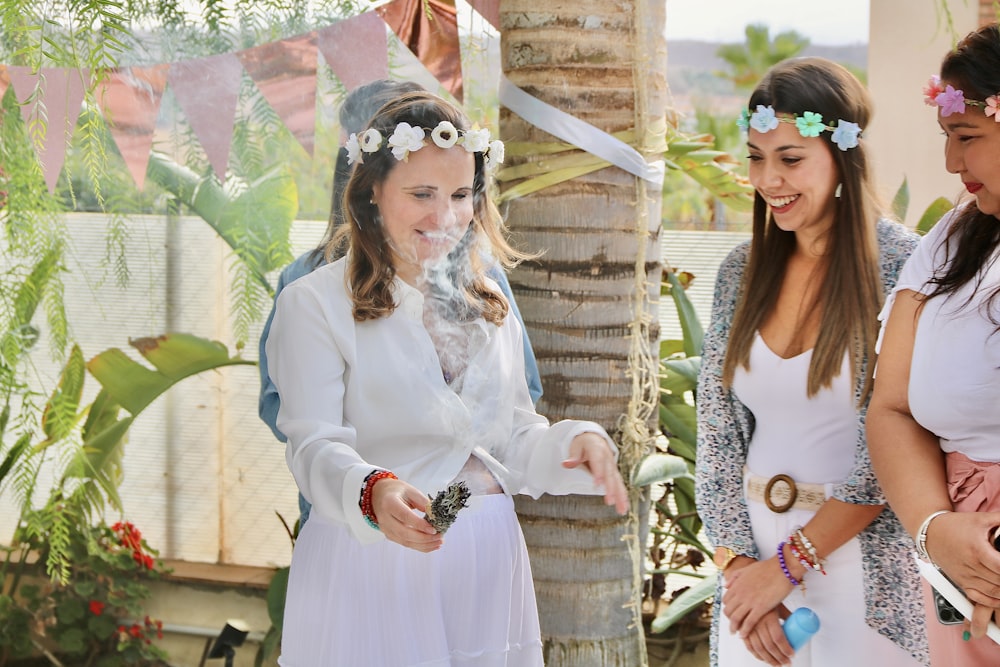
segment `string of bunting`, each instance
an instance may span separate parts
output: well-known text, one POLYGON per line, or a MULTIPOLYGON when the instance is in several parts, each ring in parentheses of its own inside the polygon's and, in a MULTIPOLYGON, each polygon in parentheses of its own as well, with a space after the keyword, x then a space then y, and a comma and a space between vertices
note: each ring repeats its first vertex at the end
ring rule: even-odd
MULTIPOLYGON (((446 58, 460 61, 457 30, 446 6, 437 7, 433 47, 427 47, 426 28, 422 37, 403 25, 410 0, 397 0, 380 8, 308 33, 234 52, 170 63, 116 68, 102 73, 93 97, 138 189, 143 188, 163 94, 168 85, 219 181, 225 180, 241 79, 245 71, 307 154, 313 155, 315 132, 316 79, 319 54, 348 91, 372 80, 389 77, 387 23, 453 94, 461 95, 461 76, 437 61, 446 58)), ((498 101, 529 122, 564 142, 529 146, 508 145, 508 154, 548 151, 563 153, 551 161, 523 165, 499 172, 500 180, 528 179, 502 193, 505 201, 613 164, 657 186, 663 183, 663 162, 649 163, 630 145, 636 141, 632 131, 609 134, 534 97, 501 76, 498 101)), ((87 90, 94 86, 93 71, 71 68, 32 68, 0 64, 0 99, 12 87, 35 148, 48 189, 54 192, 87 90)), ((469 4, 495 27, 499 24, 498 0, 469 0, 469 4)))

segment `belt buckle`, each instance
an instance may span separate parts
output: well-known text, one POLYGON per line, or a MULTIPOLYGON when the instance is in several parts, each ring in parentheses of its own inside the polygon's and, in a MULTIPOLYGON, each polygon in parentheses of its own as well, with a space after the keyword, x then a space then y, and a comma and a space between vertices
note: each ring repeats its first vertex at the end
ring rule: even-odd
POLYGON ((792 508, 797 498, 798 491, 795 481, 789 476, 785 474, 779 474, 772 477, 765 486, 764 491, 764 501, 769 510, 775 513, 783 513, 792 508), (786 502, 779 504, 774 502, 771 497, 771 493, 779 482, 784 483, 788 490, 788 497, 786 502))

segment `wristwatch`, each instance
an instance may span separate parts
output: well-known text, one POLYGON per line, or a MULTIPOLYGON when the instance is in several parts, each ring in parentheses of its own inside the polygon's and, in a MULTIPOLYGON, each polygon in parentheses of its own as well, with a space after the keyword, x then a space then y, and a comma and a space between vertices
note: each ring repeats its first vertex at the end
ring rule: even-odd
POLYGON ((728 547, 722 546, 716 548, 713 558, 714 563, 720 571, 724 571, 738 555, 734 550, 728 547))

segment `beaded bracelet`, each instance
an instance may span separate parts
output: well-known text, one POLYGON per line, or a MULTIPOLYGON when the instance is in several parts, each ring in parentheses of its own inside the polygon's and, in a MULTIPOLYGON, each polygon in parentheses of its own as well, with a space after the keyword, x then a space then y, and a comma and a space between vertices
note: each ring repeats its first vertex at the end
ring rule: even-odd
POLYGON ((399 479, 396 475, 387 470, 375 469, 364 478, 361 494, 359 500, 359 507, 364 518, 367 524, 376 530, 380 530, 377 519, 372 504, 372 493, 376 482, 382 479, 399 479))
POLYGON ((805 534, 802 528, 799 527, 794 530, 794 538, 797 538, 811 557, 811 561, 816 565, 815 569, 825 575, 826 575, 825 569, 823 567, 823 560, 819 556, 814 546, 805 534))
POLYGON ((790 536, 787 544, 793 556, 808 570, 820 571, 814 563, 810 562, 808 558, 790 536))
POLYGON ((793 553, 806 568, 826 575, 822 560, 817 557, 814 547, 811 552, 803 545, 801 531, 797 530, 787 538, 788 543, 793 553))
POLYGON ((803 593, 805 590, 804 582, 800 581, 793 577, 786 563, 783 551, 784 547, 787 543, 783 541, 778 544, 777 552, 779 564, 784 575, 794 587, 802 586, 803 593))

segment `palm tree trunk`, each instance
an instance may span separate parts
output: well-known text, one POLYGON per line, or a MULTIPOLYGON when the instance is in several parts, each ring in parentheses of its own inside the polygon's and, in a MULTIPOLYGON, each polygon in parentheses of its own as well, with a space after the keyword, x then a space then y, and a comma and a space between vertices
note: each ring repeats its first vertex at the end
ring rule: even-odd
MULTIPOLYGON (((660 283, 659 240, 661 193, 658 186, 616 167, 605 167, 509 201, 505 213, 517 244, 544 255, 513 270, 511 282, 538 359, 545 391, 538 409, 551 419, 576 418, 599 422, 621 443, 623 475, 628 473, 650 446, 655 426, 655 375, 658 333, 656 310, 660 283)), ((500 7, 502 64, 506 78, 526 92, 608 133, 633 130, 644 142, 629 142, 648 159, 660 159, 666 103, 665 3, 660 0, 502 0, 500 7)), ((619 517, 598 498, 576 496, 517 499, 517 507, 531 556, 547 663, 550 667, 633 666, 647 664, 640 615, 640 559, 639 490, 632 489, 633 509, 627 517, 619 517)), ((540 165, 565 157, 531 149, 559 141, 533 124, 502 107, 499 131, 508 145, 528 148, 509 152, 507 167, 540 165)))

